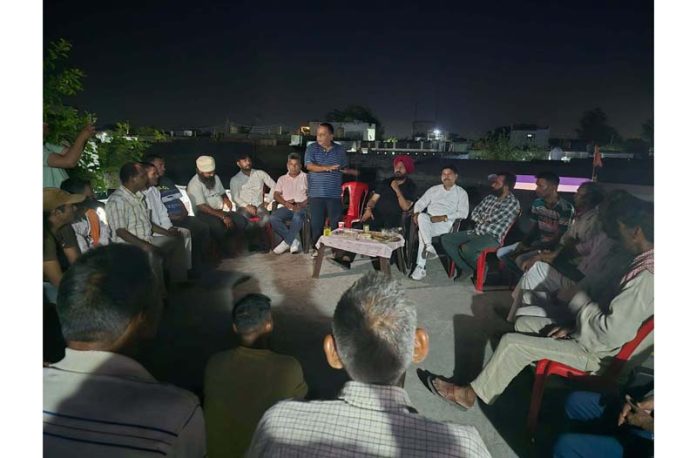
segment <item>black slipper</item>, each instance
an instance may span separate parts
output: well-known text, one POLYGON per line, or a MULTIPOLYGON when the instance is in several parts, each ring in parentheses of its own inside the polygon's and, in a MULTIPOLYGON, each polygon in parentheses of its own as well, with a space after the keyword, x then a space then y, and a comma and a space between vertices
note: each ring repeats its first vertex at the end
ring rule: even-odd
POLYGON ((459 408, 465 411, 469 410, 469 408, 453 400, 449 399, 442 395, 442 393, 438 390, 434 384, 434 381, 439 378, 431 374, 428 374, 425 380, 428 388, 432 394, 454 406, 459 408))

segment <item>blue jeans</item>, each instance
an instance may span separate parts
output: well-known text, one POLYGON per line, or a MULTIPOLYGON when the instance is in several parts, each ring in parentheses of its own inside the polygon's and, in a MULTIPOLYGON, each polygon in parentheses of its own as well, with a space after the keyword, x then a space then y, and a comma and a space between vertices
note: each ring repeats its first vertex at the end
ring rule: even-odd
POLYGON ((291 245, 299 233, 303 226, 305 219, 305 208, 298 211, 294 212, 284 207, 280 207, 273 212, 270 217, 270 222, 273 229, 288 245, 291 245), (290 220, 291 222, 288 228, 285 223, 290 220))
POLYGON ((623 457, 625 445, 638 446, 640 452, 644 452, 647 457, 652 450, 652 433, 632 427, 624 427, 629 434, 619 434, 619 430, 615 428, 619 413, 613 409, 608 411, 600 393, 579 391, 571 394, 566 401, 565 410, 568 419, 585 423, 611 423, 615 430, 608 424, 602 427, 607 434, 568 433, 562 434, 554 445, 553 456, 558 458, 573 457, 623 457))
POLYGON ((322 233, 326 217, 328 216, 331 229, 336 229, 343 213, 343 205, 340 197, 335 198, 313 197, 309 197, 309 206, 311 221, 311 229, 312 243, 315 245, 322 233))

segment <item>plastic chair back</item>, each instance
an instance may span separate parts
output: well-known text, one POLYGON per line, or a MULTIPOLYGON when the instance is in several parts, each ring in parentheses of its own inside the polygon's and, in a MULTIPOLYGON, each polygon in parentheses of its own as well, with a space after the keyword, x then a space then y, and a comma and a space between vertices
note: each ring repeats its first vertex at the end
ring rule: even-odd
POLYGON ((643 322, 632 340, 624 344, 605 372, 600 375, 593 375, 589 373, 555 361, 544 359, 537 362, 535 377, 527 420, 527 430, 533 437, 538 421, 538 417, 546 381, 549 375, 554 375, 575 380, 583 381, 592 385, 597 389, 615 388, 618 377, 625 365, 633 355, 635 351, 643 341, 654 329, 654 317, 652 316, 643 322))
POLYGON ((367 199, 368 191, 368 184, 361 182, 353 181, 351 182, 347 182, 342 185, 342 191, 341 198, 343 199, 347 190, 349 199, 347 212, 344 218, 345 226, 349 228, 352 226, 352 221, 361 217, 367 199))

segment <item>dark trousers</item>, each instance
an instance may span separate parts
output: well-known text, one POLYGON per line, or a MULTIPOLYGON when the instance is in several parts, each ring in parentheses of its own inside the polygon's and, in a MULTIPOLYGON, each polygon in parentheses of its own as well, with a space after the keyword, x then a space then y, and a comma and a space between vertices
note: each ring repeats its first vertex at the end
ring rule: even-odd
POLYGON ((328 216, 331 229, 336 229, 343 213, 343 206, 340 198, 325 198, 321 197, 313 198, 309 197, 309 201, 311 225, 312 244, 315 245, 322 233, 326 217, 328 216))
POLYGON ((187 216, 183 218, 184 219, 172 221, 175 226, 188 229, 191 233, 192 243, 191 249, 192 253, 192 271, 198 273, 204 270, 206 259, 205 255, 209 252, 211 240, 211 233, 209 225, 199 219, 198 217, 187 216))
POLYGON ((633 457, 652 456, 653 449, 652 434, 646 431, 630 426, 616 427, 618 413, 623 404, 617 399, 608 399, 599 393, 578 391, 571 394, 566 401, 565 409, 567 418, 577 424, 580 429, 584 429, 583 433, 566 433, 561 435, 556 442, 553 449, 553 457, 616 457, 629 456, 633 457))
POLYGON ((224 248, 227 236, 242 231, 246 228, 248 221, 240 214, 233 212, 225 212, 232 220, 234 228, 228 229, 219 217, 201 212, 199 212, 196 217, 208 226, 212 240, 216 242, 219 247, 224 248))
POLYGON ((451 258, 464 275, 469 275, 473 273, 476 268, 477 260, 481 252, 486 248, 498 246, 498 241, 493 237, 489 235, 478 235, 472 230, 443 234, 440 239, 442 247, 450 258, 451 258))

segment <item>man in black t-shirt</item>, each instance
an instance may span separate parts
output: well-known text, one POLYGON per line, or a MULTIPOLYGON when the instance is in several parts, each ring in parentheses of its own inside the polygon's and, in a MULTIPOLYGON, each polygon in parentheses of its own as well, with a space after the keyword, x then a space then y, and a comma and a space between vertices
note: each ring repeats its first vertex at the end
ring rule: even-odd
MULTIPOLYGON (((412 159, 405 155, 396 156, 393 162, 394 175, 377 183, 371 197, 368 201, 360 222, 352 225, 353 228, 361 228, 365 224, 369 224, 371 230, 398 228, 402 226, 403 213, 409 210, 417 198, 415 183, 408 177, 415 169, 412 159)), ((350 268, 350 265, 356 254, 337 251, 333 260, 344 268, 350 268)))
POLYGON ((409 156, 398 156, 393 160, 394 176, 377 183, 373 193, 367 204, 361 219, 361 223, 368 223, 372 229, 394 228, 401 227, 403 213, 409 210, 416 199, 416 184, 406 176, 414 171, 413 162, 409 156))

